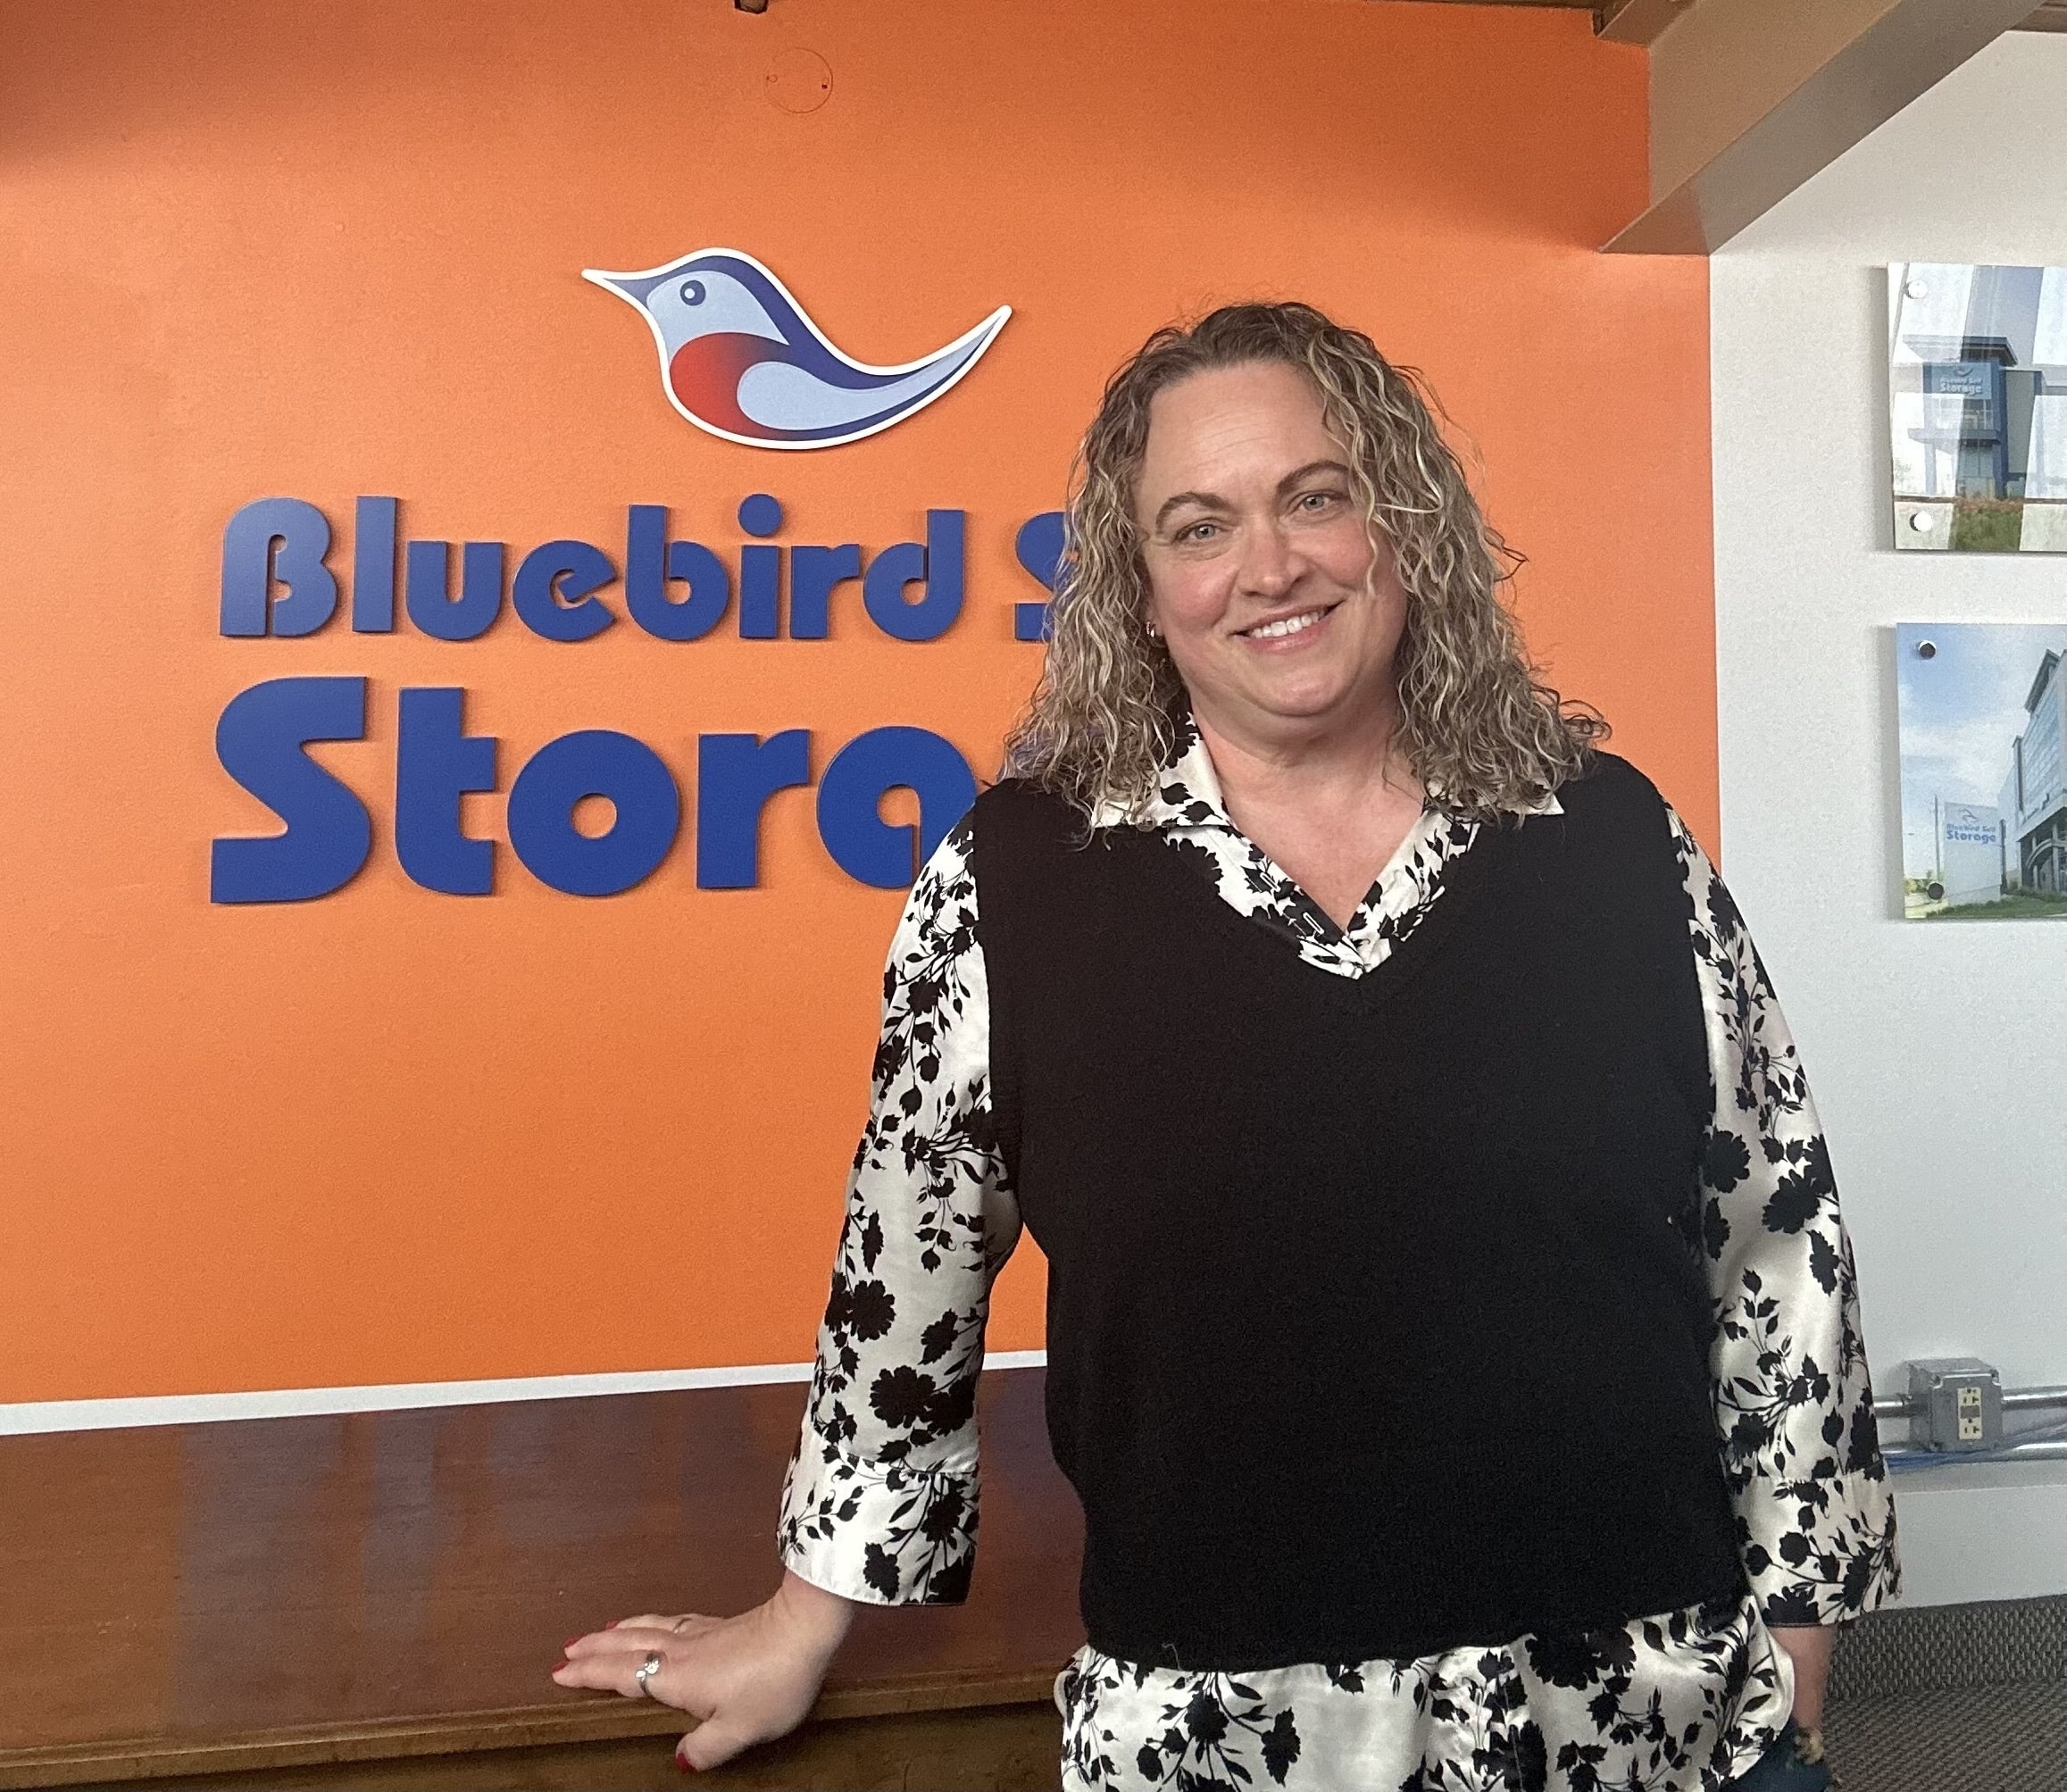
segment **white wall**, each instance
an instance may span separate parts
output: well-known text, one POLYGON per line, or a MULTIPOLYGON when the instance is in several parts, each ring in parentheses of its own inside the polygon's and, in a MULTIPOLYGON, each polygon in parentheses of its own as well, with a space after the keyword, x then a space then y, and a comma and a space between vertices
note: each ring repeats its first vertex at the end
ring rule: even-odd
MULTIPOLYGON (((1889 546, 1885 263, 1904 259, 2067 265, 2067 36, 2012 33, 1913 104, 1713 257, 1712 331, 1723 864, 1792 1021, 1824 1119, 1858 1256, 1870 1357, 1887 1392, 1902 1358, 1972 1354, 1998 1364, 2007 1384, 2067 1383, 2067 923, 1904 923, 1899 920, 1899 807, 1891 629, 1896 621, 2067 620, 2067 557, 1896 553, 1889 546)), ((2067 1464, 2029 1464, 1983 1474, 1955 1470, 1897 1483, 1912 1604, 2067 1591, 2067 1464)))

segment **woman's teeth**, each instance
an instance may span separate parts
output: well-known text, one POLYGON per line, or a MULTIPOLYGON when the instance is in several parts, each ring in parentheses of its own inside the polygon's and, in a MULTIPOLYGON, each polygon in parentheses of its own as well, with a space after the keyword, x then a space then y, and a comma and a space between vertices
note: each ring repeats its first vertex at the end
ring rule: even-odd
POLYGON ((1272 638, 1285 637, 1303 630, 1317 623, 1327 613, 1323 610, 1316 610, 1268 624, 1258 626, 1244 632, 1254 638, 1272 638))

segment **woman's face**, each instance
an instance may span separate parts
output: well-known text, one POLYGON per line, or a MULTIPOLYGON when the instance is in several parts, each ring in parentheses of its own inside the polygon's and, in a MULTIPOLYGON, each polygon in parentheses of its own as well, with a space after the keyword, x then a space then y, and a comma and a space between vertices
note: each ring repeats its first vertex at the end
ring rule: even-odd
POLYGON ((1367 704, 1389 711, 1396 697, 1393 667, 1407 607, 1388 547, 1374 542, 1350 487, 1345 450, 1328 428, 1318 390, 1303 372, 1279 363, 1262 363, 1191 374, 1156 394, 1135 501, 1149 582, 1149 619, 1163 637, 1202 723, 1260 746, 1288 741, 1359 717, 1367 704))

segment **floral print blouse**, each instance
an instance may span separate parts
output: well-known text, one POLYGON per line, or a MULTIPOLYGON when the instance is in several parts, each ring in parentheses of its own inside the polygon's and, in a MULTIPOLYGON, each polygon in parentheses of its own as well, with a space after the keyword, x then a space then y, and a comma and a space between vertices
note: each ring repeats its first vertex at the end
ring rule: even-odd
MULTIPOLYGON (((1155 1668, 1081 1648, 1058 1676, 1065 1785, 1073 1788, 1371 1788, 1411 1792, 1715 1788, 1750 1766, 1785 1723, 1793 1702, 1793 1668, 1768 1627, 1830 1623, 1875 1608, 1899 1590, 1894 1513, 1873 1421, 1853 1263, 1824 1141, 1790 1035, 1734 903, 1700 846, 1670 817, 1690 901, 1688 943, 1704 1002, 1715 1106, 1704 1155, 1702 1238, 1716 1320, 1711 1364, 1719 1451, 1736 1512, 1747 1589, 1740 1600, 1644 1615, 1610 1630, 1504 1638, 1420 1659, 1315 1663, 1239 1674, 1155 1668)), ((786 1565, 817 1586, 867 1604, 954 1603, 965 1595, 974 1561, 979 1488, 975 1397, 990 1283, 1017 1242, 1021 1222, 991 1134, 986 979, 966 823, 942 843, 914 885, 888 955, 871 1114, 856 1153, 803 1434, 784 1488, 779 1538, 786 1565)), ((1288 937, 1310 964, 1353 979, 1381 963, 1443 896, 1445 867, 1473 846, 1480 825, 1429 804, 1346 928, 1339 928, 1228 818, 1207 749, 1194 735, 1181 745, 1144 812, 1098 822, 1152 827, 1239 913, 1288 937)))

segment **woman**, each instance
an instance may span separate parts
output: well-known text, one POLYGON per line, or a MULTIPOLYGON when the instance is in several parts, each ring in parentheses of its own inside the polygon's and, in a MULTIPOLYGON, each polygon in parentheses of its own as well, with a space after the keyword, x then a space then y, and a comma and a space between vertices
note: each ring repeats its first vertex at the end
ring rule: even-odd
POLYGON ((640 1616, 572 1645, 560 1683, 651 1694, 702 1717, 680 1759, 704 1768, 801 1720, 856 1603, 953 1602, 968 1585, 976 1520, 974 1398, 989 1284, 1026 1221, 1048 1255, 1050 1437, 1086 1507, 1085 1646, 1057 1679, 1070 1787, 1816 1788, 1829 1627, 1896 1591, 1893 1514, 1874 1432, 1849 1249, 1807 1088, 1756 954, 1703 850, 1642 776, 1596 747, 1604 727, 1534 680, 1497 593, 1501 549, 1409 377, 1308 306, 1245 305, 1156 335, 1113 379, 1086 440, 1045 680, 1008 746, 1011 769, 925 867, 891 949, 872 1113, 857 1156, 804 1436, 784 1493, 781 1590, 739 1618, 640 1616))

